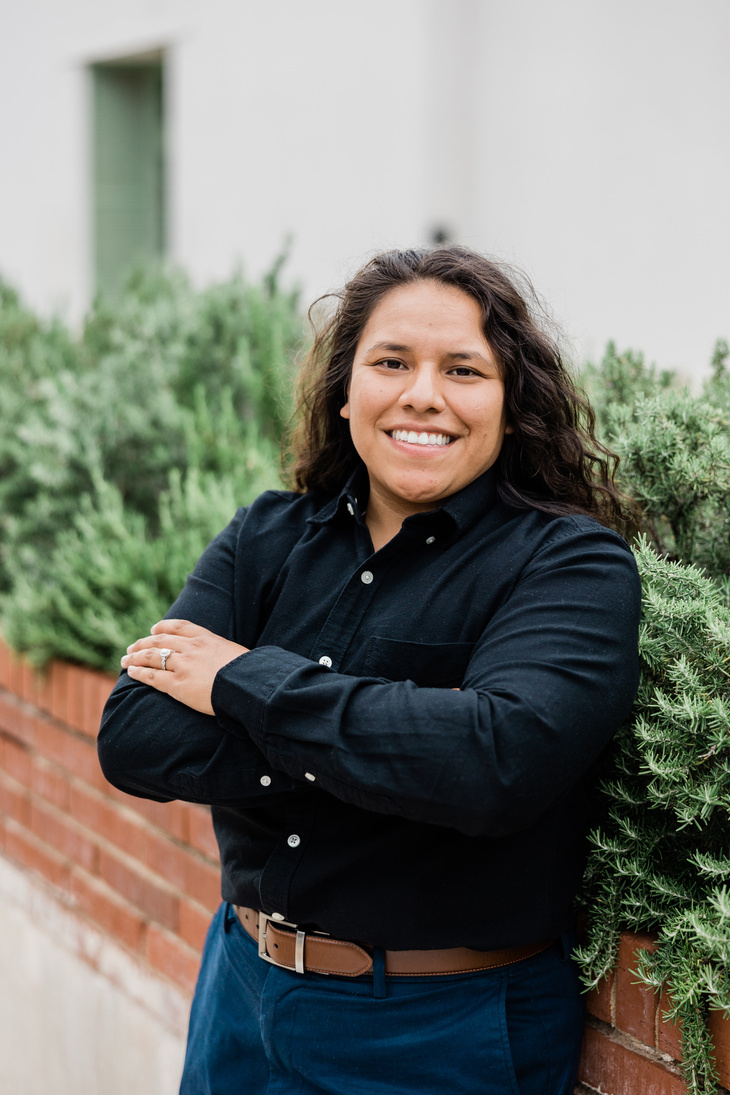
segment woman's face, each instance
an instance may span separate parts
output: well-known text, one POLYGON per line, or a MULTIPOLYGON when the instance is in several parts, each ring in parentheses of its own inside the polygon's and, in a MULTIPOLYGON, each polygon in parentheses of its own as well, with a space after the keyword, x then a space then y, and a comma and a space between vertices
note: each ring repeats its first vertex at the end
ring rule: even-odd
POLYGON ((478 477, 496 461, 507 431, 503 384, 498 363, 483 334, 481 309, 475 299, 458 289, 433 281, 423 281, 391 290, 379 301, 357 344, 343 417, 349 420, 353 443, 370 475, 371 503, 404 516, 436 506, 478 477))

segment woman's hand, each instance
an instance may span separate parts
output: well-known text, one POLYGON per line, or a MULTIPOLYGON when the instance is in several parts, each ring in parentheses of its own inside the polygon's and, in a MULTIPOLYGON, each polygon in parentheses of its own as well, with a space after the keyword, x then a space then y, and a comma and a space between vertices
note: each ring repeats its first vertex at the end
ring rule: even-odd
POLYGON ((212 715, 211 694, 213 683, 218 672, 222 667, 242 654, 248 652, 248 648, 241 646, 189 621, 168 619, 156 623, 151 629, 150 635, 131 644, 121 662, 130 677, 169 695, 197 711, 212 715), (164 670, 161 651, 168 651, 164 670))

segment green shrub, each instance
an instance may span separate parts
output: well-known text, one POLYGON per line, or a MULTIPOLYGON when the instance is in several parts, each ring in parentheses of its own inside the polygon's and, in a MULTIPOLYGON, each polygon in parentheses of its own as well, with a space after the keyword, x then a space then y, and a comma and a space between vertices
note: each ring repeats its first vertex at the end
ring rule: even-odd
POLYGON ((237 507, 268 487, 278 487, 279 440, 290 411, 292 361, 303 331, 295 294, 279 290, 279 262, 259 285, 249 285, 241 275, 197 293, 181 273, 156 270, 135 272, 118 300, 97 300, 77 343, 57 324, 42 329, 7 291, 17 335, 0 361, 0 383, 5 431, 0 449, 0 607, 5 638, 39 665, 55 655, 112 669, 133 630, 146 629, 166 610, 207 541, 228 521, 237 507), (21 361, 32 349, 39 361, 37 381, 23 390, 21 361), (211 506, 196 504, 204 485, 211 506), (162 572, 162 559, 169 560, 167 576, 162 572))
POLYGON ((619 353, 614 342, 610 340, 599 366, 589 362, 584 366, 580 378, 594 410, 599 433, 605 435, 610 429, 611 418, 617 407, 631 408, 643 396, 653 396, 676 385, 676 376, 672 370, 657 371, 655 366, 647 364, 642 353, 630 349, 619 353))
POLYGON ((688 1087, 695 1094, 714 1092, 716 1083, 706 1019, 710 1008, 720 1008, 730 1017, 730 854, 730 608, 730 384, 726 375, 727 345, 718 341, 713 360, 713 375, 700 397, 673 388, 670 379, 646 367, 639 355, 608 353, 606 374, 592 368, 589 378, 607 444, 620 454, 621 485, 642 504, 645 537, 635 550, 644 589, 640 649, 642 679, 631 717, 616 735, 599 793, 601 822, 590 834, 590 850, 581 901, 587 918, 585 942, 578 955, 586 985, 593 986, 614 967, 621 930, 658 932, 657 950, 643 955, 637 971, 649 986, 669 989, 671 1004, 666 1017, 682 1020, 684 1071, 688 1087))

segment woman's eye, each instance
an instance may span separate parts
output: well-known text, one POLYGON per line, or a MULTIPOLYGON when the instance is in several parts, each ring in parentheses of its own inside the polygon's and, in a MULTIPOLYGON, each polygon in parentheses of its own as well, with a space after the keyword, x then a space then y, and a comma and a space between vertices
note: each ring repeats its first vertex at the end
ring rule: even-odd
POLYGON ((474 369, 468 366, 457 366, 450 370, 451 375, 464 376, 477 376, 481 375, 474 369))
POLYGON ((397 359, 384 359, 377 363, 389 369, 394 370, 400 369, 404 367, 403 362, 397 359))

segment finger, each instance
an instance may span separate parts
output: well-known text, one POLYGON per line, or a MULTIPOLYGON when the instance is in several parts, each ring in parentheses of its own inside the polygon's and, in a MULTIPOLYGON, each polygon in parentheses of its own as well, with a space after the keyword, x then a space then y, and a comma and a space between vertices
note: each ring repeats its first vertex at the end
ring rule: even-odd
POLYGON ((128 675, 133 679, 146 684, 161 692, 170 693, 173 680, 173 675, 154 668, 132 665, 127 668, 128 675))
POLYGON ((150 630, 150 634, 155 636, 163 632, 169 635, 184 636, 192 637, 207 633, 207 629, 186 620, 171 619, 167 619, 155 623, 150 630))
POLYGON ((168 647, 173 650, 173 642, 178 647, 186 641, 184 636, 162 633, 143 637, 127 647, 127 652, 129 653, 145 649, 158 649, 168 647))
MULTIPOLYGON (((121 663, 122 667, 126 668, 132 665, 140 667, 149 667, 160 670, 162 669, 162 661, 161 650, 170 648, 153 646, 129 652, 121 658, 121 663)), ((166 660, 166 670, 171 669, 170 662, 171 657, 179 653, 178 651, 171 651, 166 660)))

